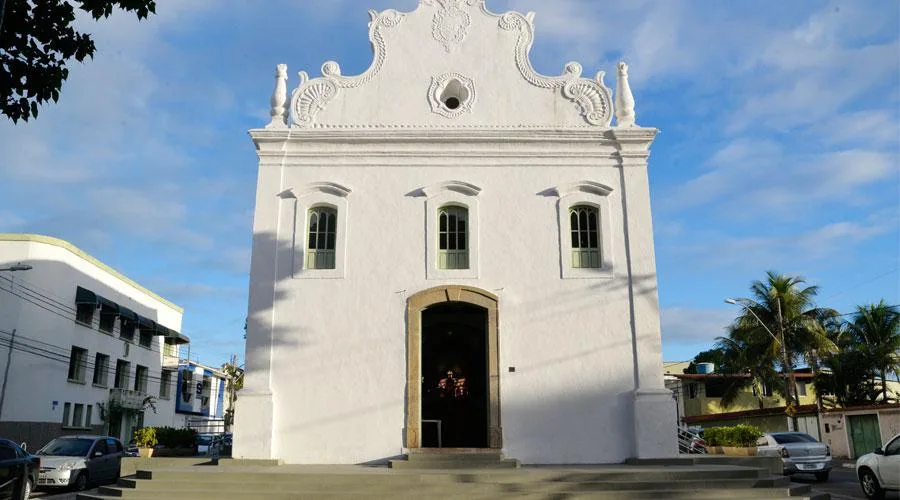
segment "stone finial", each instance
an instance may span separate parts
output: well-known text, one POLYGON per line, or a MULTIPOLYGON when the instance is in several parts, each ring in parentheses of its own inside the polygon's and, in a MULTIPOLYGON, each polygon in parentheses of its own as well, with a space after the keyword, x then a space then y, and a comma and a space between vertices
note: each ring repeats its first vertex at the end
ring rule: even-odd
POLYGON ((287 100, 287 65, 283 64, 278 64, 276 68, 276 82, 271 101, 271 112, 272 120, 265 128, 283 128, 287 127, 287 110, 286 106, 287 100))
POLYGON ((617 87, 615 109, 616 112, 617 126, 622 127, 633 127, 636 125, 635 120, 635 102, 628 80, 628 66, 623 60, 617 64, 617 87))

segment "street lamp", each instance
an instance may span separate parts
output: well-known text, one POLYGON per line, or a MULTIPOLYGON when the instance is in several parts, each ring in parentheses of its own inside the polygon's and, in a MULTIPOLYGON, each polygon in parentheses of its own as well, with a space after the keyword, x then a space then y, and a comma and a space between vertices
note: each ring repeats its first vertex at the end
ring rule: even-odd
MULTIPOLYGON (((793 370, 788 358, 786 347, 784 340, 784 334, 782 322, 780 300, 776 300, 777 316, 778 314, 777 322, 781 335, 780 339, 773 333, 752 309, 746 304, 754 302, 748 299, 742 299, 726 298, 725 302, 733 305, 737 305, 748 311, 774 340, 779 343, 781 348, 782 362, 784 369, 788 371, 789 376, 785 381, 785 389, 787 400, 789 407, 794 401, 792 384, 794 383, 793 370)), ((789 414, 788 425, 788 431, 794 431, 794 423, 793 416, 789 414)))
MULTIPOLYGON (((4 403, 7 384, 16 334, 16 328, 13 327, 10 338, 10 343, 6 363, 2 385, 0 388, 0 416, 2 416, 3 405, 4 403)), ((0 268, 0 273, 5 271, 12 272, 27 271, 32 269, 32 266, 27 264, 22 264, 21 262, 14 265, 0 268)), ((14 294, 13 286, 15 282, 11 280, 10 288, 10 292, 14 294)))

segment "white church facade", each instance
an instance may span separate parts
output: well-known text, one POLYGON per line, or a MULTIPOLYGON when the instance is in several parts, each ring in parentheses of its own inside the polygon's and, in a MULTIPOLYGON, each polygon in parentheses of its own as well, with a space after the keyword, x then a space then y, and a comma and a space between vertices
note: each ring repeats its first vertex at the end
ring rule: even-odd
POLYGON ((418 448, 492 448, 528 464, 618 463, 630 457, 649 458, 675 456, 675 402, 663 383, 658 298, 648 179, 649 148, 658 130, 637 126, 626 66, 618 65, 615 100, 601 74, 587 79, 578 63, 568 63, 560 76, 538 75, 528 58, 534 35, 534 14, 492 14, 482 0, 421 0, 415 12, 371 11, 372 66, 360 76, 345 76, 336 62, 325 62, 320 78, 301 72, 298 86, 289 94, 286 65, 278 65, 270 125, 249 131, 258 151, 259 167, 252 256, 245 384, 237 401, 234 456, 255 459, 280 459, 288 463, 367 463, 395 457, 418 448))

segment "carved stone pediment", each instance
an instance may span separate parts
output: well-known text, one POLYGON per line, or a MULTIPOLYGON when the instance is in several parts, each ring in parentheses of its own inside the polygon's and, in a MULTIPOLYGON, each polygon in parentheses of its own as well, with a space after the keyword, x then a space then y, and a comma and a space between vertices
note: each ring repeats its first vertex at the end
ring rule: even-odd
POLYGON ((609 127, 613 116, 612 92, 605 85, 602 70, 593 78, 583 78, 581 64, 569 62, 559 76, 545 76, 536 72, 528 56, 535 37, 534 15, 515 12, 496 14, 489 11, 484 0, 420 0, 418 8, 409 14, 387 9, 382 12, 370 11, 369 35, 374 53, 372 64, 363 74, 344 77, 338 62, 330 61, 321 66, 322 77, 310 78, 306 72, 300 72, 300 82, 291 95, 289 123, 295 128, 542 128, 609 127), (448 95, 445 90, 451 87, 457 95, 448 95))

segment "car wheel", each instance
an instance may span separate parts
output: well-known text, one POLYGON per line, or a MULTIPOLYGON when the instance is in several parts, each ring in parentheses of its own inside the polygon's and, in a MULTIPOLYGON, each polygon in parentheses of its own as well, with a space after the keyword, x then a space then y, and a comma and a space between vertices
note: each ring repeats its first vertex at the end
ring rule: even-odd
POLYGON ((88 474, 86 471, 82 471, 77 477, 74 483, 73 489, 76 491, 83 491, 87 489, 88 483, 88 474))
POLYGON ((859 479, 863 492, 867 498, 874 500, 882 500, 884 497, 884 491, 881 487, 875 474, 870 469, 865 469, 860 472, 859 479))
POLYGON ((31 477, 27 478, 25 482, 25 486, 23 494, 23 500, 29 500, 31 494, 33 490, 33 483, 31 477))
POLYGON ((819 472, 815 473, 815 477, 817 481, 821 482, 825 482, 829 480, 830 471, 825 471, 823 472, 819 472))

